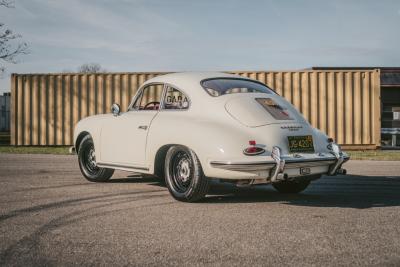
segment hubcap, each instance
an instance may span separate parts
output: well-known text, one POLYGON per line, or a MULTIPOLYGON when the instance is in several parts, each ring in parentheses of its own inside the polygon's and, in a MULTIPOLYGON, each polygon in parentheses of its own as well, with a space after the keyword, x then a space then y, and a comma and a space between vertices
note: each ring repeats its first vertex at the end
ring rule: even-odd
POLYGON ((172 158, 170 166, 170 172, 172 179, 173 187, 179 192, 183 193, 187 191, 191 183, 193 175, 192 161, 189 154, 184 151, 178 151, 172 158))
POLYGON ((97 166, 95 154, 95 150, 92 144, 85 149, 83 156, 82 154, 82 156, 81 160, 82 164, 87 172, 91 175, 95 175, 99 172, 100 168, 97 166))
POLYGON ((90 150, 88 154, 88 162, 92 168, 93 168, 97 167, 95 155, 95 152, 93 148, 91 149, 90 150))
POLYGON ((187 182, 189 179, 190 174, 190 170, 189 163, 187 159, 182 159, 179 163, 178 167, 180 174, 181 177, 183 182, 187 182))

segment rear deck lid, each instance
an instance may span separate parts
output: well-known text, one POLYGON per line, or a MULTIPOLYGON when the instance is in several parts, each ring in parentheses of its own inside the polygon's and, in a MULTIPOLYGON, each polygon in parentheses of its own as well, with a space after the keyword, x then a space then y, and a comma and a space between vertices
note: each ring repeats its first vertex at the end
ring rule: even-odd
POLYGON ((304 120, 300 114, 295 110, 291 104, 280 97, 276 95, 257 94, 257 95, 242 96, 231 99, 226 102, 225 107, 226 111, 235 119, 241 123, 249 127, 256 127, 271 124, 275 124, 291 122, 303 122, 304 120))

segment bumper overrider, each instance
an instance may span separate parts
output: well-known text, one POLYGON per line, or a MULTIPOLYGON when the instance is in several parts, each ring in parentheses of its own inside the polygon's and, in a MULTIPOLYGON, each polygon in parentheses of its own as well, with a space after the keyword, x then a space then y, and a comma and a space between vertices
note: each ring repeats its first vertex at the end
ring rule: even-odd
POLYGON ((346 170, 341 168, 343 164, 351 158, 346 154, 341 152, 339 146, 333 143, 327 145, 331 153, 322 154, 318 154, 318 156, 314 158, 281 157, 281 150, 278 146, 273 147, 271 155, 272 160, 263 161, 245 162, 223 161, 211 161, 210 163, 212 167, 232 171, 247 172, 270 171, 269 182, 274 182, 286 179, 285 169, 306 168, 321 166, 329 166, 327 175, 346 174, 346 170))

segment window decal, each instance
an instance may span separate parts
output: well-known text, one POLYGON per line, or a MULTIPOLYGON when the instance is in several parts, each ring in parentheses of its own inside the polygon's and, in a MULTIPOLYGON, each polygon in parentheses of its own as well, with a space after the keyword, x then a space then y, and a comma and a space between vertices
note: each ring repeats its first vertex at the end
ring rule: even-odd
POLYGON ((283 107, 276 103, 273 99, 269 98, 256 98, 256 101, 260 104, 277 120, 293 120, 290 116, 286 108, 283 107))
POLYGON ((180 110, 184 109, 188 109, 189 105, 189 101, 186 95, 184 94, 180 91, 172 87, 168 87, 167 90, 165 98, 164 107, 165 109, 172 110, 176 109, 180 110))

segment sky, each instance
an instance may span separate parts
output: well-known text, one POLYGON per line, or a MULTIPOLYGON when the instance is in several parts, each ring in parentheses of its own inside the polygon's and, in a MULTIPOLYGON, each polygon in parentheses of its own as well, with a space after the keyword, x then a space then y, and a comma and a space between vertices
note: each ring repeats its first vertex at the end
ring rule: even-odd
POLYGON ((400 1, 338 0, 275 0, 118 0, 15 0, 15 8, 0 8, 0 21, 15 32, 22 35, 21 41, 28 42, 30 54, 19 57, 18 64, 5 64, 6 72, 0 80, 0 93, 10 91, 10 73, 40 73, 74 71, 83 63, 98 63, 109 72, 163 71, 293 70, 319 66, 400 66, 400 1))

